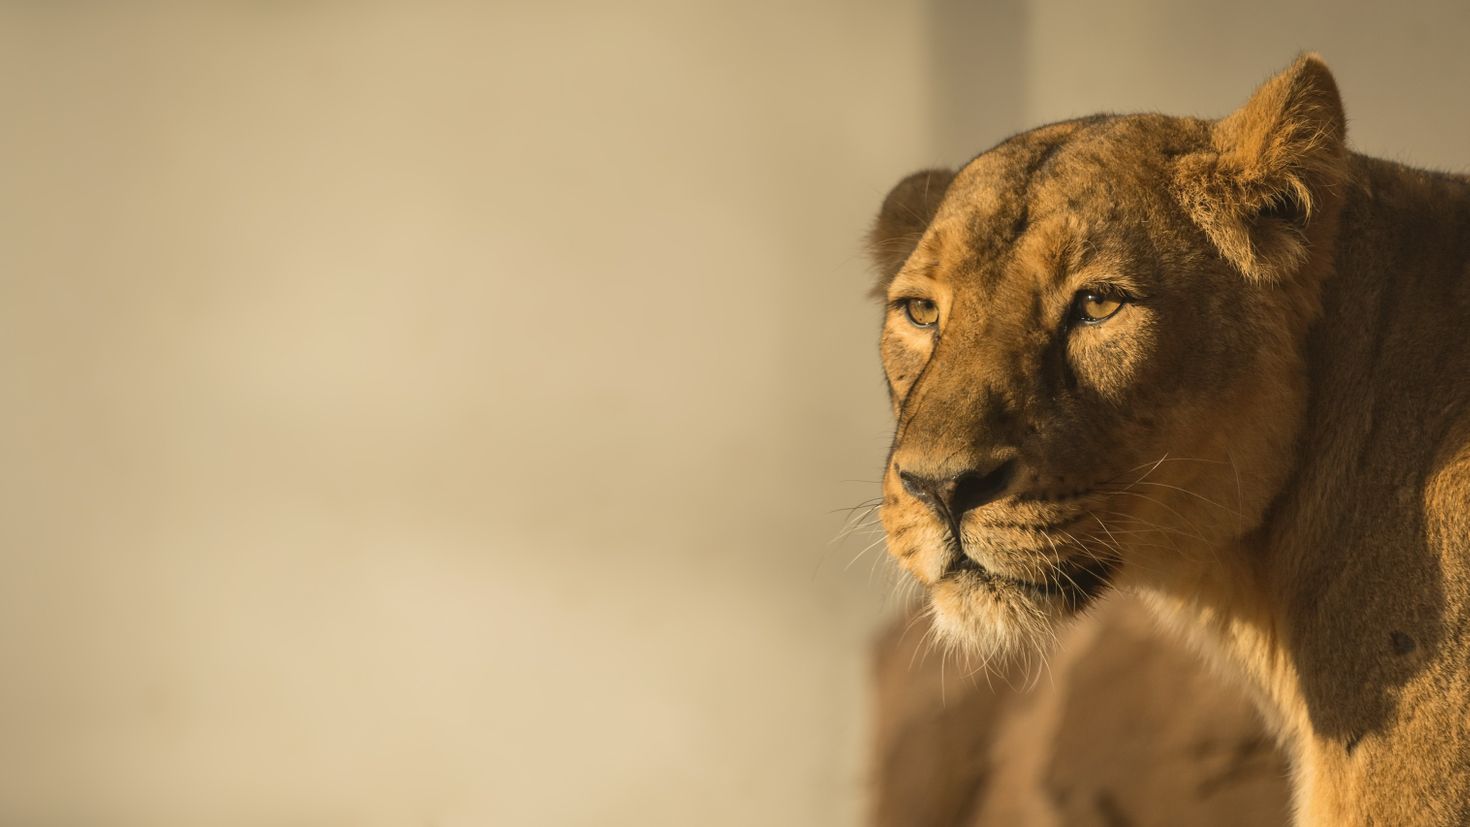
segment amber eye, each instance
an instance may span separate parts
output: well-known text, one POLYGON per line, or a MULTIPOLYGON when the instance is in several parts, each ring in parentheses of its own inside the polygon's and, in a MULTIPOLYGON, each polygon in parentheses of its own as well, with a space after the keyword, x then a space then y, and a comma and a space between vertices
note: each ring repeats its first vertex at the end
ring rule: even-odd
POLYGON ((939 311, 937 305, 932 301, 924 299, 908 299, 903 302, 904 312, 911 323, 918 327, 924 328, 933 327, 939 319, 939 311))
POLYGON ((1092 324, 1102 322, 1115 315, 1125 303, 1123 299, 1117 296, 1110 296, 1091 291, 1080 291, 1074 301, 1074 308, 1076 316, 1082 322, 1092 324))

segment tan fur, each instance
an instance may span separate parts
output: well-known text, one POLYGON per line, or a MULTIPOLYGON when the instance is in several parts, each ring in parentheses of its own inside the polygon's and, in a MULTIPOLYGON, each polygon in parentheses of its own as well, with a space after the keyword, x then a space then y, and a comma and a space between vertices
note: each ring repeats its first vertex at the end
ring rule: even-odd
POLYGON ((1013 137, 952 173, 933 170, 905 179, 885 201, 870 240, 888 309, 880 345, 897 423, 884 478, 883 519, 893 557, 930 591, 937 629, 987 657, 1042 648, 1062 624, 1111 587, 1134 589, 1249 687, 1295 761, 1298 822, 1305 824, 1460 824, 1470 821, 1470 361, 1470 181, 1351 154, 1338 89, 1322 60, 1309 54, 1262 86, 1242 109, 1218 121, 1148 115, 1096 117, 1047 126, 1013 137), (1007 480, 998 498, 949 523, 900 484, 900 470, 942 481, 967 473, 1007 480), (1104 323, 1082 324, 1071 314, 1078 291, 1124 292, 1134 299, 1104 323), (940 310, 936 328, 917 327, 904 316, 905 299, 933 300, 940 310))

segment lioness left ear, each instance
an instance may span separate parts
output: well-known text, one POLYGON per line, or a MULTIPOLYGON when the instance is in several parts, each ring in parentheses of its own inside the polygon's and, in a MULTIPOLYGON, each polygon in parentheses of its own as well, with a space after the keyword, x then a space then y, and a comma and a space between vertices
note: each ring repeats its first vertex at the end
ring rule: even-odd
POLYGON ((1324 62, 1316 54, 1303 54, 1292 66, 1263 84, 1243 107, 1215 124, 1211 134, 1212 149, 1180 157, 1175 170, 1175 187, 1182 203, 1228 261, 1250 278, 1269 280, 1286 278, 1308 258, 1318 218, 1336 211, 1343 181, 1347 177, 1346 120, 1336 84, 1324 62))
POLYGON ((900 181, 887 195, 868 237, 868 250, 880 278, 871 293, 878 297, 884 296, 888 285, 910 256, 932 220, 955 173, 947 169, 930 169, 911 174, 900 181))

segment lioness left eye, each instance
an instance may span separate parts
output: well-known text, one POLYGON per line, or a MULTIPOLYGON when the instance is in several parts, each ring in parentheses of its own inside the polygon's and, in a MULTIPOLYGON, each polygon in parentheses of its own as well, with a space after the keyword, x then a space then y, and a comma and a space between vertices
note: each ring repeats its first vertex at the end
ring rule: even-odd
POLYGON ((1121 308, 1125 302, 1122 298, 1115 296, 1109 296, 1091 291, 1083 291, 1078 293, 1074 301, 1074 312, 1078 320, 1085 323, 1094 324, 1104 321, 1116 314, 1121 308))

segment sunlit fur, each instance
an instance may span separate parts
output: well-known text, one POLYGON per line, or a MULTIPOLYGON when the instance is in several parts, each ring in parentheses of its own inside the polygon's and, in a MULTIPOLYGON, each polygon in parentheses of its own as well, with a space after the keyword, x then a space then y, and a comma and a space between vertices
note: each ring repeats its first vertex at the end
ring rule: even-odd
POLYGON ((1240 110, 1218 121, 1150 115, 1100 116, 1046 126, 1008 139, 955 172, 935 169, 904 178, 886 198, 870 239, 886 311, 880 347, 896 420, 880 511, 889 553, 927 593, 937 633, 980 659, 1043 652, 1062 624, 1114 588, 1131 588, 1252 692, 1296 763, 1298 818, 1310 824, 1446 824, 1470 821, 1470 446, 1470 344, 1459 330, 1470 313, 1470 184, 1462 177, 1422 172, 1349 152, 1343 108, 1332 76, 1316 56, 1306 56, 1262 86, 1240 110), (955 524, 905 490, 899 471, 942 480, 1003 467, 1015 469, 1003 491, 955 524), (1072 304, 1087 291, 1128 297, 1116 314, 1094 325, 1077 320, 1072 304), (912 298, 936 303, 938 324, 919 327, 901 309, 912 298))

